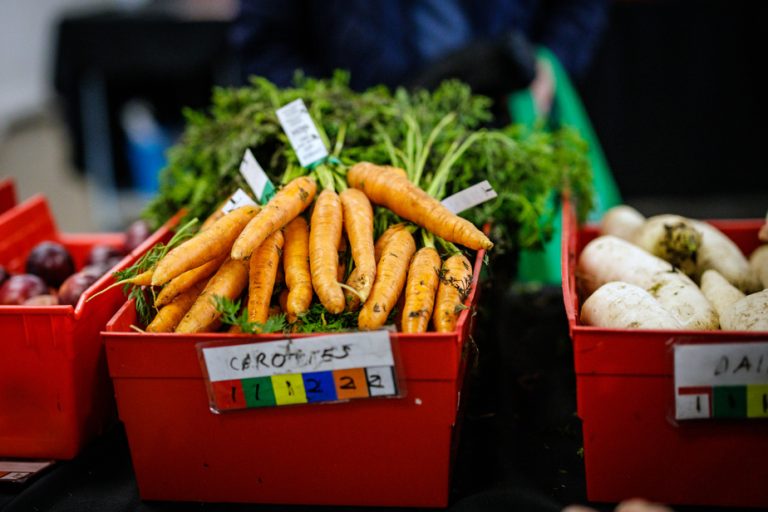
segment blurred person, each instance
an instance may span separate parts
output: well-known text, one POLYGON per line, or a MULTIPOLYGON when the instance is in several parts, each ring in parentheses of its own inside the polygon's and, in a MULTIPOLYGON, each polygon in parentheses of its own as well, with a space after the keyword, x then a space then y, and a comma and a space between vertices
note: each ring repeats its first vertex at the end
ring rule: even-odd
POLYGON ((554 93, 554 76, 549 67, 535 58, 535 45, 543 45, 554 53, 571 76, 578 79, 584 75, 606 23, 606 0, 325 0, 240 0, 240 9, 231 34, 231 40, 240 57, 244 76, 261 75, 281 86, 289 86, 296 70, 301 70, 308 76, 324 77, 339 67, 350 71, 352 88, 361 89, 378 84, 433 88, 445 78, 458 78, 468 83, 475 93, 488 95, 497 100, 510 92, 529 86, 540 112, 547 113, 554 93))

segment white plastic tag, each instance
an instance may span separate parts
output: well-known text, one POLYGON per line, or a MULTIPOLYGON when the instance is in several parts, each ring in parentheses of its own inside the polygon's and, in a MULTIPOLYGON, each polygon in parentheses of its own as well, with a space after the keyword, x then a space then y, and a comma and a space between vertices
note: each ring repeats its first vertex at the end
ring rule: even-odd
POLYGON ((674 351, 675 417, 679 420, 719 418, 768 418, 768 342, 748 343, 700 344, 675 344, 674 351))
POLYGON ((275 192, 275 188, 269 179, 267 175, 253 154, 250 149, 246 149, 241 163, 239 169, 242 176, 255 195, 258 202, 264 204, 269 201, 275 192))
POLYGON ((224 345, 216 343, 201 343, 197 345, 208 391, 210 408, 215 412, 251 408, 342 401, 367 398, 402 396, 403 387, 397 376, 397 364, 388 330, 327 335, 267 342, 224 345))
POLYGON ((227 214, 233 210, 244 206, 254 205, 258 204, 242 189, 238 188, 230 197, 222 208, 221 210, 223 214, 227 214))
POLYGON ((452 212, 456 214, 478 205, 489 200, 496 198, 497 194, 488 181, 485 180, 467 188, 442 200, 442 204, 452 212))
POLYGON ((297 99, 275 111, 277 116, 299 160, 301 166, 306 167, 328 156, 328 152, 310 115, 302 99, 297 99))

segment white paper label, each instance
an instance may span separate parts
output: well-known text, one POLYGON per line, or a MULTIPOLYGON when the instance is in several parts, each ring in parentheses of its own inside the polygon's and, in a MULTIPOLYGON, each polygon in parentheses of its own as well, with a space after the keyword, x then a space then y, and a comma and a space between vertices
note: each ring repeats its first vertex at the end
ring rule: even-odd
POLYGON ((311 117, 308 112, 302 99, 297 99, 275 111, 277 116, 299 160, 301 166, 305 167, 328 156, 328 152, 311 117))
POLYGON ((263 204, 270 199, 275 190, 274 186, 269 179, 267 175, 254 156, 250 149, 246 149, 244 156, 239 168, 241 174, 250 188, 256 196, 257 201, 263 204))
POLYGON ((202 353, 210 381, 212 382, 262 377, 285 374, 340 370, 395 365, 388 331, 370 331, 258 343, 203 348, 202 353))
POLYGON ((456 214, 478 205, 489 200, 496 198, 497 194, 488 181, 484 181, 467 188, 442 200, 443 205, 452 212, 456 214))
POLYGON ((674 350, 675 416, 678 420, 690 419, 719 418, 768 418, 768 342, 704 344, 676 344, 674 350))
POLYGON ((244 191, 240 188, 238 188, 230 197, 226 203, 221 209, 222 213, 226 214, 230 212, 235 209, 245 206, 250 206, 258 204, 244 191))
POLYGON ((0 461, 0 481, 15 483, 22 483, 39 472, 54 464, 54 461, 6 461, 0 461))

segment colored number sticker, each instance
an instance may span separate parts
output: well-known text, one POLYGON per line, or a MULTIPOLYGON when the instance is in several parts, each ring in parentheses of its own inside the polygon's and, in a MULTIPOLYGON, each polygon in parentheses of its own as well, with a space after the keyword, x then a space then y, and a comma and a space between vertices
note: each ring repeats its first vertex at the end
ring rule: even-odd
POLYGON ((366 368, 365 373, 370 396, 392 396, 397 395, 397 388, 392 366, 366 368))
POLYGON ((271 377, 276 403, 279 406, 283 405, 300 404, 307 403, 307 397, 305 391, 303 379, 301 374, 287 374, 283 375, 276 375, 271 377))
POLYGON ((304 387, 308 403, 336 401, 338 399, 333 376, 333 372, 312 372, 303 374, 304 387))
POLYGON ((337 395, 339 400, 359 398, 364 398, 369 396, 367 382, 364 369, 356 368, 355 369, 339 370, 333 372, 337 395))

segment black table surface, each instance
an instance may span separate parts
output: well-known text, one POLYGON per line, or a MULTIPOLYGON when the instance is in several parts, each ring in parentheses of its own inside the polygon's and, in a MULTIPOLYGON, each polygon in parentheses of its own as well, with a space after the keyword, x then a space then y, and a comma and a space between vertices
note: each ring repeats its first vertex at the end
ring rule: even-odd
MULTIPOLYGON (((590 504, 586 498, 580 422, 577 416, 573 358, 560 287, 516 287, 501 290, 485 289, 480 301, 488 308, 480 310, 475 337, 479 350, 478 364, 472 369, 469 393, 452 480, 449 511, 556 511, 568 504, 588 504, 600 511, 613 510, 614 504, 590 504)), ((3 512, 54 511, 147 512, 200 510, 221 512, 327 510, 391 510, 381 508, 281 506, 276 505, 146 502, 139 497, 124 431, 119 425, 93 443, 74 460, 59 463, 23 486, 5 485, 0 488, 0 508, 3 512)), ((725 510, 720 508, 674 507, 677 512, 699 512, 725 510)))

